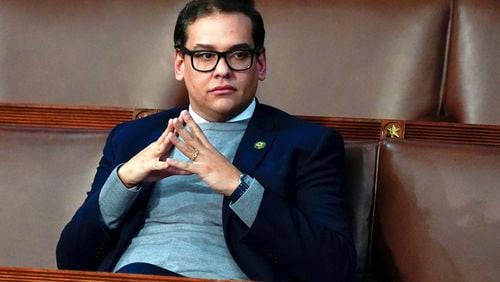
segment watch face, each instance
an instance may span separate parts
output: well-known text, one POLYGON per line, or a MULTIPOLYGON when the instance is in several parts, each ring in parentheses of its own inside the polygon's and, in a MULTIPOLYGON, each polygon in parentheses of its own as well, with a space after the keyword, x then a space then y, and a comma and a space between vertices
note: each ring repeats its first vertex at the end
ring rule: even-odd
POLYGON ((252 180, 252 179, 249 175, 245 174, 241 176, 240 179, 241 184, 242 184, 247 188, 249 187, 252 180))
POLYGON ((244 174, 240 176, 240 182, 238 185, 238 186, 231 196, 231 202, 234 203, 242 196, 249 187, 251 183, 252 179, 251 177, 245 174, 244 174))

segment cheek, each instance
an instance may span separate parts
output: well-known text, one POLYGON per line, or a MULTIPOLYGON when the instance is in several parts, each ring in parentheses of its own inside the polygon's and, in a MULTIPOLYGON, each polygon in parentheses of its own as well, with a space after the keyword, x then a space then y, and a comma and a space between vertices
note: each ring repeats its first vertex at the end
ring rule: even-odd
POLYGON ((184 80, 188 91, 194 94, 199 95, 198 91, 199 92, 202 91, 207 83, 208 79, 202 76, 189 74, 185 76, 184 80))
POLYGON ((253 94, 254 91, 255 93, 258 84, 258 80, 256 73, 246 77, 244 84, 245 91, 247 95, 253 94))

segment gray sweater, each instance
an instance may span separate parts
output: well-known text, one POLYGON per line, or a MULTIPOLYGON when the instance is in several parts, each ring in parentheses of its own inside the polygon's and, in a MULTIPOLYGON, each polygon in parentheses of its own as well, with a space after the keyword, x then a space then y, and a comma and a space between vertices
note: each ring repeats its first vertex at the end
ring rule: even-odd
MULTIPOLYGON (((125 252, 115 267, 115 271, 128 264, 135 262, 147 262, 167 269, 189 277, 197 277, 217 279, 248 279, 235 263, 226 246, 222 227, 222 206, 223 196, 214 192, 196 175, 189 176, 172 176, 164 179, 157 183, 152 192, 150 198, 144 226, 133 239, 125 252)), ((133 203, 141 187, 126 189, 120 181, 115 170, 104 185, 101 191, 99 202, 105 223, 111 228, 117 228, 124 215, 133 203)), ((247 125, 248 120, 238 122, 224 123, 203 123, 199 124, 207 138, 228 160, 232 161, 247 125)), ((245 194, 235 203, 231 204, 231 208, 250 228, 258 211, 263 192, 263 188, 255 179, 245 194)), ((184 161, 190 161, 179 151, 175 149, 171 153, 172 158, 184 161)))

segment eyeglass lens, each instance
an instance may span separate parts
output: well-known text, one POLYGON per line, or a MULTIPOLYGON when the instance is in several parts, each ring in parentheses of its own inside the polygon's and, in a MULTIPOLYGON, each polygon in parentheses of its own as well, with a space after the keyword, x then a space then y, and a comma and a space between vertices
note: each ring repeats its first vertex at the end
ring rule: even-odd
POLYGON ((193 52, 192 57, 193 66, 196 70, 203 71, 211 71, 215 69, 222 56, 231 69, 237 71, 249 69, 252 66, 253 60, 252 52, 248 50, 235 50, 235 51, 220 53, 208 51, 197 51, 193 52))

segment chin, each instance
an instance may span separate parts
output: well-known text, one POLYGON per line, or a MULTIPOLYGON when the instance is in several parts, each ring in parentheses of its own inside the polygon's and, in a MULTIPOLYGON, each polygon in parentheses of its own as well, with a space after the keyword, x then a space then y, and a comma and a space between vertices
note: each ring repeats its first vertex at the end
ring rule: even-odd
POLYGON ((236 111, 240 108, 241 108, 243 103, 240 101, 235 101, 232 99, 219 99, 213 103, 212 106, 213 109, 219 112, 231 112, 236 111))
POLYGON ((222 118, 226 120, 230 119, 240 113, 245 107, 240 105, 230 104, 232 105, 217 105, 211 108, 216 113, 222 118))

